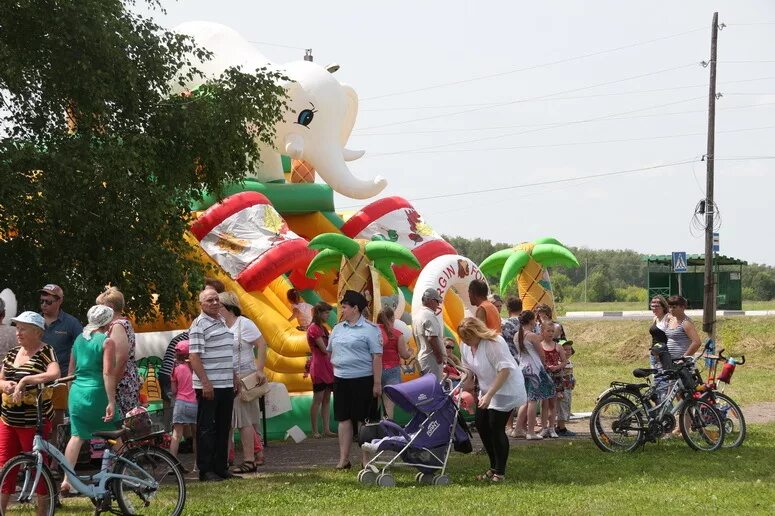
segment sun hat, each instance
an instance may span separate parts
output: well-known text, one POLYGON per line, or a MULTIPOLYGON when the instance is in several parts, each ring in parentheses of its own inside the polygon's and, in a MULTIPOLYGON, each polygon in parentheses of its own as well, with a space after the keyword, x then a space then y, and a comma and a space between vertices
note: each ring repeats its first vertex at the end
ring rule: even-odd
POLYGON ((13 326, 15 322, 16 323, 22 323, 31 324, 36 326, 40 328, 41 330, 45 330, 45 322, 43 316, 35 312, 29 311, 25 311, 18 315, 18 316, 11 319, 13 326))
POLYGON ((178 342, 175 347, 176 352, 182 354, 188 354, 190 349, 189 344, 189 340, 184 340, 179 342, 178 342))
POLYGON ((113 309, 106 305, 94 305, 88 310, 87 315, 88 323, 83 330, 83 335, 86 339, 90 339, 93 332, 104 326, 112 320, 114 314, 113 309))
POLYGON ((428 288, 423 292, 422 299, 423 301, 434 300, 438 301, 439 303, 443 302, 443 299, 436 289, 432 288, 428 288))

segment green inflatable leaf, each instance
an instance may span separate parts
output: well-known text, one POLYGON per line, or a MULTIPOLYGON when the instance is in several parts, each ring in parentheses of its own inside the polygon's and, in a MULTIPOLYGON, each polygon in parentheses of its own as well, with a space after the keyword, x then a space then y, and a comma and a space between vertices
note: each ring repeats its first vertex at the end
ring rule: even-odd
POLYGON ((360 249, 360 245, 354 240, 344 235, 336 233, 325 233, 315 237, 309 242, 308 246, 313 249, 322 250, 331 249, 335 250, 351 259, 360 249))
POLYGON ((325 272, 331 270, 335 270, 339 268, 341 264, 342 255, 339 251, 331 249, 325 249, 317 254, 311 261, 306 272, 306 276, 312 278, 316 272, 325 272))
POLYGON ((498 251, 489 256, 480 264, 479 268, 482 273, 487 276, 496 276, 502 269, 509 257, 515 252, 513 248, 509 248, 498 251))
POLYGON ((501 295, 505 292, 510 283, 515 279, 530 260, 530 255, 523 250, 512 251, 502 269, 501 274, 499 288, 501 295))
POLYGON ((532 252, 532 257, 540 264, 545 267, 550 266, 578 267, 579 263, 573 253, 564 246, 550 243, 545 244, 539 244, 535 246, 532 252))
POLYGON ((387 260, 396 265, 406 265, 415 268, 420 268, 420 264, 414 255, 410 251, 399 244, 385 241, 371 241, 365 244, 365 255, 373 262, 387 260))

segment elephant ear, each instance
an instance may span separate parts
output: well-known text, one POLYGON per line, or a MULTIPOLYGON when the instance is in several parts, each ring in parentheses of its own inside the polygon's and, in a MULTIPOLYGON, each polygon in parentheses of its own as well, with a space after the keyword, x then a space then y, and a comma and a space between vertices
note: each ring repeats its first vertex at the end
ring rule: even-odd
POLYGON ((346 146, 354 126, 358 110, 359 101, 358 96, 354 89, 348 85, 341 85, 345 100, 345 114, 342 121, 340 140, 343 147, 346 146))

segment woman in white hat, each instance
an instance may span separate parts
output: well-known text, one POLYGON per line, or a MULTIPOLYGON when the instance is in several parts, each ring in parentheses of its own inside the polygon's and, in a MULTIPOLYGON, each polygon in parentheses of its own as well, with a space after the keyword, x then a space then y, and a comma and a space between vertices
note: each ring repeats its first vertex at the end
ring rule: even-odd
MULTIPOLYGON (((106 336, 106 332, 113 318, 113 310, 105 305, 94 305, 87 312, 88 323, 84 328, 82 334, 77 337, 72 348, 69 371, 73 372, 76 376, 69 393, 68 407, 70 416, 71 436, 65 451, 65 456, 71 465, 75 465, 82 443, 91 439, 93 432, 116 430, 119 418, 116 412, 116 377, 112 374, 116 355, 114 341, 106 336)), ((66 497, 70 492, 70 486, 66 478, 62 483, 60 490, 66 497)))
MULTIPOLYGON (((27 310, 11 320, 16 327, 16 340, 19 345, 9 350, 3 360, 0 372, 0 389, 2 393, 2 404, 0 410, 0 467, 17 454, 31 451, 37 423, 36 411, 37 401, 37 392, 24 390, 30 386, 53 381, 60 377, 60 371, 53 348, 41 341, 44 330, 44 321, 42 315, 27 310)), ((53 412, 51 401, 51 388, 42 397, 42 412, 46 419, 44 431, 47 435, 50 431, 53 412)), ((0 502, 1 513, 5 511, 9 498, 4 488, 0 502)))

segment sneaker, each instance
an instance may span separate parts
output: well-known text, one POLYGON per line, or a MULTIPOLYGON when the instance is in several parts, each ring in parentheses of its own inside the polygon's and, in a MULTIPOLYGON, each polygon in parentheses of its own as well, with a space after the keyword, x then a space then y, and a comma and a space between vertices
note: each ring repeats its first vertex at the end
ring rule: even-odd
POLYGON ((559 436, 556 432, 554 428, 550 428, 548 431, 548 436, 551 438, 559 438, 559 436))
POLYGON ((526 433, 526 440, 542 440, 543 438, 543 436, 539 434, 531 433, 526 433))
POLYGON ((526 434, 525 432, 521 432, 517 430, 513 430, 511 436, 512 437, 516 439, 524 439, 526 438, 526 434))
POLYGON ((561 428, 563 429, 557 429, 556 432, 559 436, 564 437, 573 437, 577 436, 577 433, 570 430, 566 428, 561 428))
POLYGON ((549 428, 545 428, 541 430, 538 435, 539 435, 543 438, 547 438, 550 437, 549 431, 551 430, 549 428))

